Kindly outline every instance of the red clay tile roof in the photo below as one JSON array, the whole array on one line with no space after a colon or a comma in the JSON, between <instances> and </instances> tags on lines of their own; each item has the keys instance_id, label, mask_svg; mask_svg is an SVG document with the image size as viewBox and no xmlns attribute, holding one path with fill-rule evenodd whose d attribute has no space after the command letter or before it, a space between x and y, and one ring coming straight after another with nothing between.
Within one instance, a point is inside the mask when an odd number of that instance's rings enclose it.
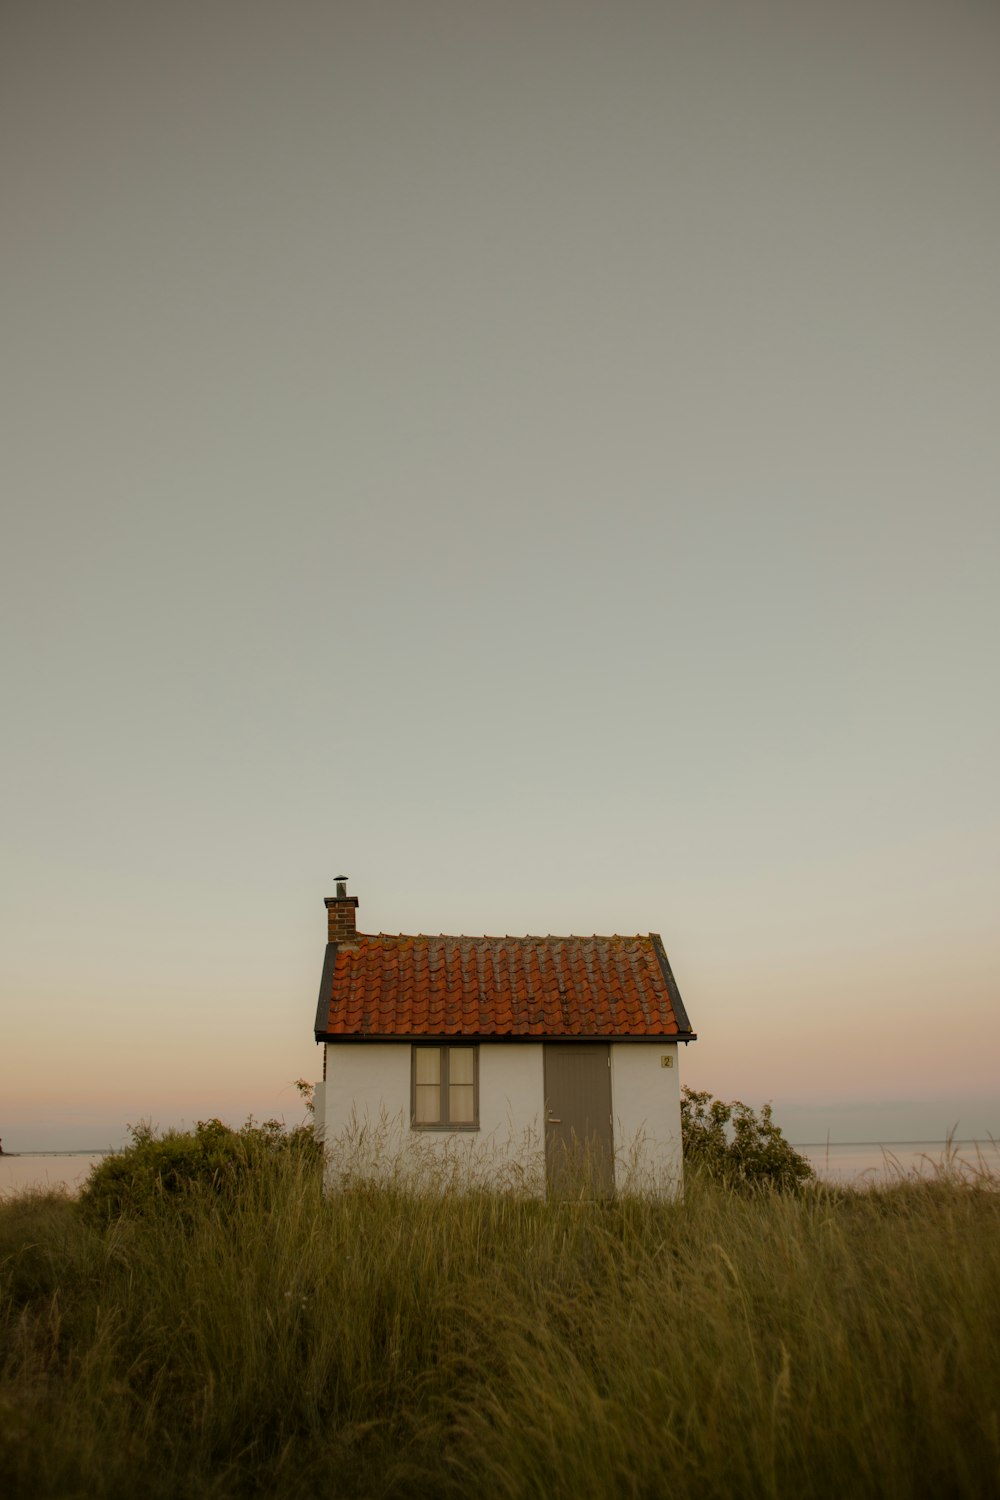
<instances>
[{"instance_id":1,"label":"red clay tile roof","mask_svg":"<svg viewBox=\"0 0 1000 1500\"><path fill-rule=\"evenodd\" d=\"M358 936L355 942L328 945L316 1021L316 1039L471 1036L482 1037L694 1037L659 936L550 937Z\"/></svg>"}]
</instances>

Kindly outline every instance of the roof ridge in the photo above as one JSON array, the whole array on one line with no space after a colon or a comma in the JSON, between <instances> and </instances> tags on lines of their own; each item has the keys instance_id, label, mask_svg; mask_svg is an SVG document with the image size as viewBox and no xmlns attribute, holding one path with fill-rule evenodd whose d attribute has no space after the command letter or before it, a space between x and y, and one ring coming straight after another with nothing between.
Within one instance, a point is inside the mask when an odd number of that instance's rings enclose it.
<instances>
[{"instance_id":1,"label":"roof ridge","mask_svg":"<svg viewBox=\"0 0 1000 1500\"><path fill-rule=\"evenodd\" d=\"M648 933L578 934L462 934L427 933L390 933L380 932L376 934L357 934L358 941L374 941L385 940L397 942L430 941L464 943L530 943L534 944L603 942L610 943L655 941L657 934Z\"/></svg>"}]
</instances>

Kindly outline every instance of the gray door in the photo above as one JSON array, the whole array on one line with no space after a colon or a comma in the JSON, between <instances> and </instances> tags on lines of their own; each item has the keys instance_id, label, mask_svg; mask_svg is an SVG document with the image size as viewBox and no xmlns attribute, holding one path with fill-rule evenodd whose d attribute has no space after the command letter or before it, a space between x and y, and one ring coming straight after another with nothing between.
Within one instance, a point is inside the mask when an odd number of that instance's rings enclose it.
<instances>
[{"instance_id":1,"label":"gray door","mask_svg":"<svg viewBox=\"0 0 1000 1500\"><path fill-rule=\"evenodd\" d=\"M546 1159L549 1193L558 1196L605 1195L613 1189L613 1136L611 1118L610 1052L608 1044L572 1043L544 1044L544 1080L546 1107Z\"/></svg>"}]
</instances>

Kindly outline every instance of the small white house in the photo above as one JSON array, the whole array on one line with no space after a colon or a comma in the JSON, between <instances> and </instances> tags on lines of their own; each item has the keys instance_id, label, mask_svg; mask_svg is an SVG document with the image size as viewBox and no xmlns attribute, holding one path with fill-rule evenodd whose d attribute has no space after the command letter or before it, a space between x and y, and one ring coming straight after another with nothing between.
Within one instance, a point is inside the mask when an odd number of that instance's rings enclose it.
<instances>
[{"instance_id":1,"label":"small white house","mask_svg":"<svg viewBox=\"0 0 1000 1500\"><path fill-rule=\"evenodd\" d=\"M315 1090L315 1120L329 1153L331 1181L354 1175L459 1175L460 1180L518 1186L542 1194L584 1171L597 1192L621 1188L672 1194L681 1186L679 1045L695 1039L660 936L524 937L367 935L356 931L357 898L346 894L346 879L338 878L335 897L327 898L328 937L315 1024L316 1041L324 1046L323 1080Z\"/></svg>"}]
</instances>

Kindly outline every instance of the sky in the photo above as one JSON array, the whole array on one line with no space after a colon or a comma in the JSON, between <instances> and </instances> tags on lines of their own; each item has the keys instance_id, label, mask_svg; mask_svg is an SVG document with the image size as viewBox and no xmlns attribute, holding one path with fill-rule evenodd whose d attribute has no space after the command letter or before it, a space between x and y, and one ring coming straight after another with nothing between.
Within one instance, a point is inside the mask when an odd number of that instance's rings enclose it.
<instances>
[{"instance_id":1,"label":"sky","mask_svg":"<svg viewBox=\"0 0 1000 1500\"><path fill-rule=\"evenodd\" d=\"M698 1040L681 1057L682 1082L757 1105L770 1099L790 1139L850 1141L1000 1134L1000 705L1000 9L985 0L675 0L387 0L147 5L124 0L8 0L0 17L2 627L3 736L0 1134L8 1151L119 1145L128 1122L302 1115L293 1080L319 1074L312 1030L333 877L346 872L366 932L662 933Z\"/></svg>"}]
</instances>

